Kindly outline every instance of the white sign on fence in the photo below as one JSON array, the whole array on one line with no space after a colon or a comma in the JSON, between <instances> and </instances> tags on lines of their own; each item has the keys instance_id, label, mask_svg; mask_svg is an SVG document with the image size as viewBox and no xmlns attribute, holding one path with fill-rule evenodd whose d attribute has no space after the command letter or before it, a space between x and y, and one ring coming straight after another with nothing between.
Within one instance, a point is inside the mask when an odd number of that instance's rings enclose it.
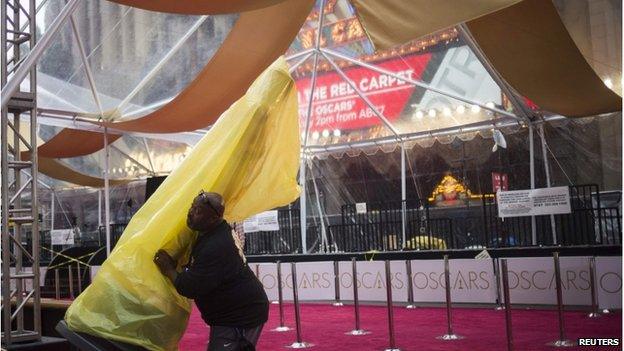
<instances>
[{"instance_id":1,"label":"white sign on fence","mask_svg":"<svg viewBox=\"0 0 624 351\"><path fill-rule=\"evenodd\" d=\"M253 216L252 217L245 219L243 223L243 229L245 233L251 233L258 232L259 230L257 217Z\"/></svg>"},{"instance_id":2,"label":"white sign on fence","mask_svg":"<svg viewBox=\"0 0 624 351\"><path fill-rule=\"evenodd\" d=\"M363 214L367 213L367 204L365 203L356 203L356 213L359 214Z\"/></svg>"},{"instance_id":3,"label":"white sign on fence","mask_svg":"<svg viewBox=\"0 0 624 351\"><path fill-rule=\"evenodd\" d=\"M50 231L51 237L51 245L74 245L74 229L57 229Z\"/></svg>"},{"instance_id":4,"label":"white sign on fence","mask_svg":"<svg viewBox=\"0 0 624 351\"><path fill-rule=\"evenodd\" d=\"M556 214L565 214L571 212L569 192L568 187L553 187L547 188L511 191L497 191L498 216L502 218L510 217L529 216Z\"/></svg>"},{"instance_id":5,"label":"white sign on fence","mask_svg":"<svg viewBox=\"0 0 624 351\"><path fill-rule=\"evenodd\" d=\"M258 229L261 231L279 231L278 212L276 209L271 211L266 211L256 215L258 224Z\"/></svg>"},{"instance_id":6,"label":"white sign on fence","mask_svg":"<svg viewBox=\"0 0 624 351\"><path fill-rule=\"evenodd\" d=\"M279 231L278 212L276 209L271 211L266 211L258 214L247 219L243 223L243 229L245 233L251 233L261 231Z\"/></svg>"}]
</instances>

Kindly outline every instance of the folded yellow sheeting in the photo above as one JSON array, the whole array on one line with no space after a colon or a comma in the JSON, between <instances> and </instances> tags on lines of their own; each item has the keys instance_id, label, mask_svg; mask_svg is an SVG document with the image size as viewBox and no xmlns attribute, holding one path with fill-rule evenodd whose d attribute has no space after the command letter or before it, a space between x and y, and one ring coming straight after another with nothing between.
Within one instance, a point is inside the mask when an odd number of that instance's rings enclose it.
<instances>
[{"instance_id":1,"label":"folded yellow sheeting","mask_svg":"<svg viewBox=\"0 0 624 351\"><path fill-rule=\"evenodd\" d=\"M192 201L201 189L222 193L226 202L225 218L230 221L238 221L262 211L287 204L299 196L299 188L296 181L300 147L296 91L284 59L280 58L255 81L245 95L228 109L184 161L167 179L134 216L110 256L104 263L93 282L73 303L68 310L65 319L72 330L139 345L151 350L176 350L179 341L185 330L190 312L190 301L177 294L172 284L159 272L152 260L157 249L164 248L182 263L186 263L195 235L185 226L186 215Z\"/></svg>"}]
</instances>

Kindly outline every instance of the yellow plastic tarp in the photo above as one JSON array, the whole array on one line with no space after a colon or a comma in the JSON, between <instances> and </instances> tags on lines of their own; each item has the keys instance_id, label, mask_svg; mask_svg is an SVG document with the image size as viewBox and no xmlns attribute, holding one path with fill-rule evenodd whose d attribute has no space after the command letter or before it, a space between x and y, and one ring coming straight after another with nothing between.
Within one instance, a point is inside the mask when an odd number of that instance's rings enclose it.
<instances>
[{"instance_id":1,"label":"yellow plastic tarp","mask_svg":"<svg viewBox=\"0 0 624 351\"><path fill-rule=\"evenodd\" d=\"M164 248L181 264L186 264L195 235L186 226L186 215L192 201L201 189L222 193L226 204L225 217L229 222L238 221L260 212L290 203L300 195L296 180L300 147L296 90L284 59L280 58L257 78L245 95L228 109L178 168L168 176L166 180L133 217L108 259L104 263L91 284L70 306L65 317L70 329L110 339L139 345L151 350L175 350L186 328L191 308L189 300L179 295L171 283L158 270L152 260L157 249Z\"/></svg>"}]
</instances>

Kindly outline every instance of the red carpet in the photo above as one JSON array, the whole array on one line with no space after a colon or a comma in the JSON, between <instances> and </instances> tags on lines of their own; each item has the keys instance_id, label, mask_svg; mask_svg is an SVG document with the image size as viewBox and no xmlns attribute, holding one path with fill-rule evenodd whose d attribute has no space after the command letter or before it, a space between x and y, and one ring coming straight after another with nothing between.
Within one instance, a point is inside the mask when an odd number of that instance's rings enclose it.
<instances>
[{"instance_id":1,"label":"red carpet","mask_svg":"<svg viewBox=\"0 0 624 351\"><path fill-rule=\"evenodd\" d=\"M446 332L446 310L442 308L421 308L412 310L396 307L395 312L395 319L397 347L404 351L417 350L506 350L505 322L504 311L495 311L491 309L478 309L458 308L453 310L454 329L456 333L466 338L458 341L440 341L434 338ZM343 334L354 328L353 306L335 307L327 305L307 304L301 306L303 340L317 345L310 350L383 350L388 347L387 311L385 307L369 306L361 306L361 323L363 328L373 333L363 336L348 336ZM533 310L514 310L512 315L515 350L555 350L545 344L558 338L557 315L555 311ZM588 319L583 312L566 312L565 317L567 337L575 341L580 337L621 337L621 313L613 313L597 319ZM286 350L285 346L295 341L295 332L276 333L269 330L279 325L279 314L277 305L271 305L270 318L264 329L257 350ZM198 312L194 310L186 333L180 344L180 351L205 350L208 339L208 331ZM285 310L286 324L294 328L294 311L292 305L286 305ZM565 350L591 350L596 349L591 347L574 347ZM600 350L621 350L621 347L601 347Z\"/></svg>"}]
</instances>

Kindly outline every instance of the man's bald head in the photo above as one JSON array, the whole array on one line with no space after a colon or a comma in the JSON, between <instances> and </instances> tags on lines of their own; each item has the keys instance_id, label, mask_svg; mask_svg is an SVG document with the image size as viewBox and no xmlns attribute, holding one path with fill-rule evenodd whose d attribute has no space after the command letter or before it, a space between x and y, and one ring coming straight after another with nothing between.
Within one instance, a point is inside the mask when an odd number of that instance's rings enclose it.
<instances>
[{"instance_id":1,"label":"man's bald head","mask_svg":"<svg viewBox=\"0 0 624 351\"><path fill-rule=\"evenodd\" d=\"M205 231L210 229L222 221L225 208L223 197L219 194L214 192L205 192L202 190L198 196L196 196L189 210L187 218L187 224L191 229L199 231Z\"/></svg>"}]
</instances>

